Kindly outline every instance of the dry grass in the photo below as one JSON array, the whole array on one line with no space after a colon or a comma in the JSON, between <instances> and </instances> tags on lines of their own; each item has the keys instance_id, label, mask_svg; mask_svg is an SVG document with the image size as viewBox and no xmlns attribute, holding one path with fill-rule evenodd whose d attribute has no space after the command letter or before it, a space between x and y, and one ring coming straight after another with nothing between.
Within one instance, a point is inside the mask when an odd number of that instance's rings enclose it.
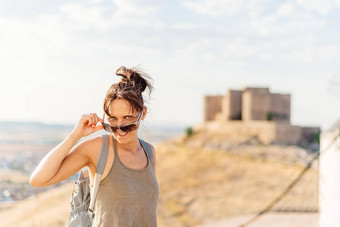
<instances>
[{"instance_id":1,"label":"dry grass","mask_svg":"<svg viewBox=\"0 0 340 227\"><path fill-rule=\"evenodd\" d=\"M270 149L276 152L294 152L294 148L282 147L264 147L255 145L247 147L243 146L239 148L247 151L238 153L237 149L232 152L216 149L204 149L169 141L157 145L157 175L160 188L160 194L158 210L158 223L160 227L175 226L195 226L201 224L208 219L218 219L240 215L247 215L261 210L271 201L296 177L303 167L302 163L267 159L260 155L250 155L258 152L262 154L261 149ZM15 204L13 208L0 211L0 226L23 226L27 227L40 226L65 226L68 218L70 197L72 190L72 184L66 184ZM317 188L318 174L317 169L311 169L296 187L275 209L291 207L305 207L318 209Z\"/></svg>"},{"instance_id":2,"label":"dry grass","mask_svg":"<svg viewBox=\"0 0 340 227\"><path fill-rule=\"evenodd\" d=\"M157 152L158 166L157 171L160 187L159 222L164 226L193 226L201 223L206 219L214 219L257 212L262 209L282 192L285 187L297 176L304 166L300 164L266 160L262 158L257 158L224 151L211 149L208 151L204 149L189 147L182 144L165 143L158 146ZM318 175L317 170L311 169L286 198L278 204L274 209L300 209L304 207L311 209L318 209L317 188Z\"/></svg>"},{"instance_id":3,"label":"dry grass","mask_svg":"<svg viewBox=\"0 0 340 227\"><path fill-rule=\"evenodd\" d=\"M73 184L69 183L64 185L39 194L39 195L30 197L22 201L15 203L12 208L6 209L1 209L0 216L0 226L32 227L57 227L66 226L70 209L69 207Z\"/></svg>"}]
</instances>

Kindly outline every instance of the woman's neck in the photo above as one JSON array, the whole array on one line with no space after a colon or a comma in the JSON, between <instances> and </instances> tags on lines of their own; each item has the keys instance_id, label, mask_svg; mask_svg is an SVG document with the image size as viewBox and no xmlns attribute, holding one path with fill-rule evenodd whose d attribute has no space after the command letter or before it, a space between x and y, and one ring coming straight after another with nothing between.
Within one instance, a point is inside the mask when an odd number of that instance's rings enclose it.
<instances>
[{"instance_id":1,"label":"woman's neck","mask_svg":"<svg viewBox=\"0 0 340 227\"><path fill-rule=\"evenodd\" d=\"M134 155L139 153L142 148L141 146L138 138L135 138L137 139L132 141L134 142L125 143L127 144L123 144L119 143L116 139L117 150L118 149L122 151L127 153L134 154Z\"/></svg>"}]
</instances>

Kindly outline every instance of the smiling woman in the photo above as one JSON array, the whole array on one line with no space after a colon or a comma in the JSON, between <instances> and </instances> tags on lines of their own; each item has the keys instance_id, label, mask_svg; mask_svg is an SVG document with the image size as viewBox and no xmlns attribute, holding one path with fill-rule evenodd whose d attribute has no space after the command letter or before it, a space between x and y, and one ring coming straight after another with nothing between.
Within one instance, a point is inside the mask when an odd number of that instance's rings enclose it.
<instances>
[{"instance_id":1,"label":"smiling woman","mask_svg":"<svg viewBox=\"0 0 340 227\"><path fill-rule=\"evenodd\" d=\"M111 85L106 94L103 105L104 115L102 120L94 113L83 115L69 136L45 156L31 175L30 182L32 186L42 187L57 183L68 178L73 175L85 166L88 166L91 185L93 183L101 150L102 140L101 136L88 139L74 146L80 138L102 129L106 130L109 134L110 141L103 148L108 151L106 164L100 181L94 206L94 213L93 226L132 227L136 226L147 227L157 227L157 212L159 189L155 171L156 163L155 149L150 143L145 143L138 138L138 131L141 120L145 119L147 112L147 108L144 104L142 93L148 87L150 95L153 88L147 78L151 79L148 75L135 68L128 69L122 65L115 73L123 78L117 83ZM98 122L102 123L96 126Z\"/></svg>"}]
</instances>

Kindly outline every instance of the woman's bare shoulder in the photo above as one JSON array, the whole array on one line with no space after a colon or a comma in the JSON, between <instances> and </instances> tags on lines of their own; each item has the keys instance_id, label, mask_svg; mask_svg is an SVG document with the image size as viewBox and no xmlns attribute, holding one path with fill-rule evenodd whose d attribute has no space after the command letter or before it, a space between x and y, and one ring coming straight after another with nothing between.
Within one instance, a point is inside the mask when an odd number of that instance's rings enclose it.
<instances>
[{"instance_id":1,"label":"woman's bare shoulder","mask_svg":"<svg viewBox=\"0 0 340 227\"><path fill-rule=\"evenodd\" d=\"M84 142L86 146L87 153L90 160L89 166L90 165L95 165L95 162L96 164L99 157L100 151L100 150L102 142L102 136L100 135L94 137L86 139Z\"/></svg>"},{"instance_id":2,"label":"woman's bare shoulder","mask_svg":"<svg viewBox=\"0 0 340 227\"><path fill-rule=\"evenodd\" d=\"M146 142L151 149L153 154L153 161L155 168L156 166L156 150L155 147L151 144L152 143Z\"/></svg>"}]
</instances>

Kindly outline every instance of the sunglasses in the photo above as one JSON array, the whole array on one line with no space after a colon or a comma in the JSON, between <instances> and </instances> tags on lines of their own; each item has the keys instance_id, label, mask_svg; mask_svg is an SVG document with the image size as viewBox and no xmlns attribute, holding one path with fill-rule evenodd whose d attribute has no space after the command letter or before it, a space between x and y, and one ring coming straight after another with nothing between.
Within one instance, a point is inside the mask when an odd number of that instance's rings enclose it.
<instances>
[{"instance_id":1,"label":"sunglasses","mask_svg":"<svg viewBox=\"0 0 340 227\"><path fill-rule=\"evenodd\" d=\"M143 112L142 111L137 121L123 125L119 126L113 126L108 123L106 123L102 122L102 123L104 130L105 130L112 133L116 133L121 134L117 132L119 128L121 131L128 132L135 130L138 128L138 123L140 122L142 115ZM104 120L105 114L105 113L104 113L103 118Z\"/></svg>"}]
</instances>

